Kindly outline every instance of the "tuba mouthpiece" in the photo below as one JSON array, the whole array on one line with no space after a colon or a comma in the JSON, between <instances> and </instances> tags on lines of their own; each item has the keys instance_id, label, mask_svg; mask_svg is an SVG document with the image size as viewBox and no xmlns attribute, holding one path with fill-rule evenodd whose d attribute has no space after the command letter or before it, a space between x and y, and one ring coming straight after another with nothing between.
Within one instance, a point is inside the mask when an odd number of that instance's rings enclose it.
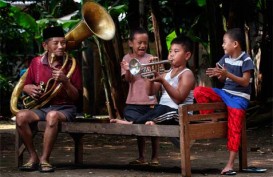
<instances>
[{"instance_id":1,"label":"tuba mouthpiece","mask_svg":"<svg viewBox=\"0 0 273 177\"><path fill-rule=\"evenodd\" d=\"M51 66L55 58L55 54L53 53L51 53L50 64Z\"/></svg>"}]
</instances>

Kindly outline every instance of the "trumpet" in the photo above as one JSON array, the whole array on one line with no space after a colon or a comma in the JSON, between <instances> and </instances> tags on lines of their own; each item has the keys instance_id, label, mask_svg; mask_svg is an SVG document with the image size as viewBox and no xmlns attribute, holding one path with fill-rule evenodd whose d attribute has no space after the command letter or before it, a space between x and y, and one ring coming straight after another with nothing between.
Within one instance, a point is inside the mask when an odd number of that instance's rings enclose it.
<instances>
[{"instance_id":1,"label":"trumpet","mask_svg":"<svg viewBox=\"0 0 273 177\"><path fill-rule=\"evenodd\" d=\"M154 77L154 73L157 72L161 74L169 72L171 69L171 62L168 60L157 61L153 60L149 63L145 64L141 64L139 60L135 58L133 58L129 63L129 70L132 75L136 75L141 74L141 76L144 78L149 78ZM164 67L164 64L168 64L170 65L170 69L168 70L167 71Z\"/></svg>"}]
</instances>

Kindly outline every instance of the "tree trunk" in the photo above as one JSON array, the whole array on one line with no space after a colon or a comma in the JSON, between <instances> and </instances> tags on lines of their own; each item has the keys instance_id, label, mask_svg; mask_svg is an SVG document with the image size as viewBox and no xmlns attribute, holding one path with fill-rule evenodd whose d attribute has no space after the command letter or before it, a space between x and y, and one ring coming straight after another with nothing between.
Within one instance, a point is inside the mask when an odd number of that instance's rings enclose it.
<instances>
[{"instance_id":1,"label":"tree trunk","mask_svg":"<svg viewBox=\"0 0 273 177\"><path fill-rule=\"evenodd\" d=\"M130 30L133 29L138 28L140 26L140 22L139 7L139 1L137 0L129 0L128 5L128 17L127 15L129 28Z\"/></svg>"},{"instance_id":2,"label":"tree trunk","mask_svg":"<svg viewBox=\"0 0 273 177\"><path fill-rule=\"evenodd\" d=\"M208 0L206 5L208 17L208 24L210 47L210 64L213 68L215 65L223 55L224 54L221 45L222 47L222 41L224 32L223 27L222 14L219 12L221 11L218 5L218 1L216 0ZM217 80L213 80L215 81L215 86L217 87L221 87L224 85Z\"/></svg>"},{"instance_id":3,"label":"tree trunk","mask_svg":"<svg viewBox=\"0 0 273 177\"><path fill-rule=\"evenodd\" d=\"M150 0L151 13L152 17L153 26L154 30L154 34L156 49L156 53L159 59L167 59L168 53L168 51L166 43L166 37L163 31L163 26L161 21L159 20L161 19L160 16L158 1Z\"/></svg>"},{"instance_id":4,"label":"tree trunk","mask_svg":"<svg viewBox=\"0 0 273 177\"><path fill-rule=\"evenodd\" d=\"M95 109L94 100L95 100L94 96L95 84L93 70L94 72L94 59L92 53L93 55L93 47L88 47L91 45L89 41L85 41L82 46L87 48L87 50L83 51L82 56L82 71L83 91L83 101L83 112L90 115L94 115L94 107Z\"/></svg>"},{"instance_id":5,"label":"tree trunk","mask_svg":"<svg viewBox=\"0 0 273 177\"><path fill-rule=\"evenodd\" d=\"M122 42L118 20L117 18L113 17L112 16L114 23L115 21L116 29L116 33L114 38L112 41L108 41L104 42L104 45L106 57L106 66L108 73L108 79L111 93L111 97L113 101L113 106L114 110L111 112L115 113L113 114L114 118L119 118L123 117L123 110L125 106L125 104L127 93L128 87L126 82L126 84L122 81L121 76L120 63L124 55Z\"/></svg>"},{"instance_id":6,"label":"tree trunk","mask_svg":"<svg viewBox=\"0 0 273 177\"><path fill-rule=\"evenodd\" d=\"M273 56L272 55L272 46L273 48L272 41L272 31L273 31L272 27L272 23L273 15L272 10L273 12L273 5L271 0L264 0L262 6L262 12L264 12L263 17L264 18L263 25L263 31L261 49L261 53L260 72L262 77L261 88L261 92L259 93L259 97L261 101L265 101L269 98L272 98L272 89L273 91L272 84L272 64L273 66L272 60Z\"/></svg>"},{"instance_id":7,"label":"tree trunk","mask_svg":"<svg viewBox=\"0 0 273 177\"><path fill-rule=\"evenodd\" d=\"M244 29L245 17L245 11L246 9L241 7L245 6L248 2L244 2L248 0L240 0L242 1L234 0L227 0L226 3L226 4L230 4L229 5L228 9L229 7L227 22L227 29L236 28L234 27L239 28L243 30Z\"/></svg>"}]
</instances>

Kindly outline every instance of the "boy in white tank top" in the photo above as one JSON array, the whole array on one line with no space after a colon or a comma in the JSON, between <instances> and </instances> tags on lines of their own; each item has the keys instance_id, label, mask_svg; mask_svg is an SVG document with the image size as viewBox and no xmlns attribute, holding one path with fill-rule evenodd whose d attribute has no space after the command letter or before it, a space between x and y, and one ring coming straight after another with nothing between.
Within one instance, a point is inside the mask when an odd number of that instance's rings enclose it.
<instances>
[{"instance_id":1,"label":"boy in white tank top","mask_svg":"<svg viewBox=\"0 0 273 177\"><path fill-rule=\"evenodd\" d=\"M155 72L155 78L146 81L148 91L149 89L149 94L152 95L156 93L161 89L162 93L159 104L153 111L158 112L161 114L159 116L152 118L147 118L146 125L163 124L169 124L178 123L178 104L193 104L193 91L195 84L195 79L194 75L191 70L186 67L187 63L192 56L193 48L193 43L190 38L185 36L181 36L176 38L171 42L171 46L169 52L168 60L171 62L172 68L168 73L161 75ZM164 113L162 110L169 110Z\"/></svg>"}]
</instances>

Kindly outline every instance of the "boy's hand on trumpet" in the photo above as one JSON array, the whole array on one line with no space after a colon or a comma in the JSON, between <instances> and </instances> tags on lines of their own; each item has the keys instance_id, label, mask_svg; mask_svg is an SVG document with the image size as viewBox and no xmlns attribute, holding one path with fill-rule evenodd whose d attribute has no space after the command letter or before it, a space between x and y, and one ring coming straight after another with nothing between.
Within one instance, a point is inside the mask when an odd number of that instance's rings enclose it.
<instances>
[{"instance_id":1,"label":"boy's hand on trumpet","mask_svg":"<svg viewBox=\"0 0 273 177\"><path fill-rule=\"evenodd\" d=\"M148 79L152 82L158 82L162 83L163 82L163 78L162 75L161 75L156 71L153 72L153 77Z\"/></svg>"},{"instance_id":2,"label":"boy's hand on trumpet","mask_svg":"<svg viewBox=\"0 0 273 177\"><path fill-rule=\"evenodd\" d=\"M129 71L129 63L127 61L123 60L120 64L121 68L127 71Z\"/></svg>"}]
</instances>

